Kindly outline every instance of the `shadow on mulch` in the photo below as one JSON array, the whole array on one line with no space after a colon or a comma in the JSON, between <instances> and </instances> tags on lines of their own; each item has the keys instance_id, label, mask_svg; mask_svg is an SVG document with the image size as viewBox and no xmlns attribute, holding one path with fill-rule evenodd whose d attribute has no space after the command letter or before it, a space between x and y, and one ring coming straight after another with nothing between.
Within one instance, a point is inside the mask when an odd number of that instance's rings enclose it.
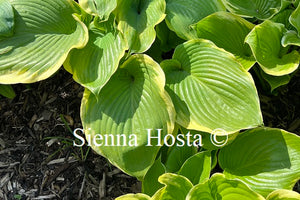
<instances>
[{"instance_id":1,"label":"shadow on mulch","mask_svg":"<svg viewBox=\"0 0 300 200\"><path fill-rule=\"evenodd\" d=\"M12 100L0 98L0 195L0 199L79 199L112 199L123 194L140 191L140 183L135 179L123 173L111 165L102 157L96 154L86 146L82 148L74 147L72 130L82 127L80 120L80 103L83 91L82 87L73 81L71 75L61 69L56 75L51 78L41 82L28 85L14 85L17 96ZM277 97L260 90L258 85L265 125L271 127L282 128L300 135L299 99L300 93L299 71L287 86L280 88ZM295 187L298 192L300 187L299 183Z\"/></svg>"}]
</instances>

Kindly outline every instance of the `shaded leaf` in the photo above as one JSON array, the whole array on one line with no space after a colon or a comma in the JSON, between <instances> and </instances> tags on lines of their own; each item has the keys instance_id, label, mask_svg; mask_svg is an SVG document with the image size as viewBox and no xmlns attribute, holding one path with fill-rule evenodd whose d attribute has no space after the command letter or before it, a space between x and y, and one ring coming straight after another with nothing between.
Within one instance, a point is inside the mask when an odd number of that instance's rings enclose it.
<instances>
[{"instance_id":1,"label":"shaded leaf","mask_svg":"<svg viewBox=\"0 0 300 200\"><path fill-rule=\"evenodd\" d=\"M14 91L14 90L11 85L6 85L0 84L0 95L1 95L8 98L13 99L16 95Z\"/></svg>"},{"instance_id":2,"label":"shaded leaf","mask_svg":"<svg viewBox=\"0 0 300 200\"><path fill-rule=\"evenodd\" d=\"M5 37L13 35L14 25L14 13L13 8L10 3L9 0L0 0L0 41Z\"/></svg>"}]
</instances>

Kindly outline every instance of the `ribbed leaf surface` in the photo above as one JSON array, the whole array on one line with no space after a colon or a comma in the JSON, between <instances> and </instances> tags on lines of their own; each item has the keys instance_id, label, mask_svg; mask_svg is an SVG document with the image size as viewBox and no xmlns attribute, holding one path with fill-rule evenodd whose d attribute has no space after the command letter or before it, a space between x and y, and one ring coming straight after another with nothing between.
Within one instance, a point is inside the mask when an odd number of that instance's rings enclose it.
<instances>
[{"instance_id":1,"label":"ribbed leaf surface","mask_svg":"<svg viewBox=\"0 0 300 200\"><path fill-rule=\"evenodd\" d=\"M79 13L79 10L74 1L68 0L53 0L49 1L39 0L9 0L15 10L15 26L13 36L0 41L0 83L30 83L45 79L49 77L58 70L66 58L70 50L74 48L82 48L87 42L88 36L87 29L84 24L77 19L73 13Z\"/></svg>"},{"instance_id":2,"label":"ribbed leaf surface","mask_svg":"<svg viewBox=\"0 0 300 200\"><path fill-rule=\"evenodd\" d=\"M258 192L264 196L266 196L275 189L292 189L294 185L300 178L300 156L299 158L300 150L300 137L298 136L279 129L263 128L259 128L247 131L240 135L229 145L221 149L219 156L219 162L221 167L224 171L225 176L229 178L237 178L242 180L250 186L253 190ZM244 148L246 144L248 148Z\"/></svg>"},{"instance_id":3,"label":"ribbed leaf surface","mask_svg":"<svg viewBox=\"0 0 300 200\"><path fill-rule=\"evenodd\" d=\"M226 179L224 175L216 173L212 176L210 180L209 180L204 183L196 185L189 193L186 199L187 200L198 200L202 199L209 200L264 200L264 198L250 189L247 185L242 182L238 180L232 180Z\"/></svg>"},{"instance_id":4,"label":"ribbed leaf surface","mask_svg":"<svg viewBox=\"0 0 300 200\"><path fill-rule=\"evenodd\" d=\"M166 89L169 93L173 101L176 110L177 118L177 123L188 129L210 132L215 129L221 128L230 133L233 133L241 129L245 129L258 126L262 124L262 118L257 93L251 75L242 68L233 55L217 47L210 41L197 39L199 40L191 40L181 45L176 48L172 60L167 60L161 63L166 75L167 84Z\"/></svg>"},{"instance_id":5,"label":"ribbed leaf surface","mask_svg":"<svg viewBox=\"0 0 300 200\"><path fill-rule=\"evenodd\" d=\"M107 20L112 11L117 7L117 0L79 0L79 3L82 8L89 13L94 15L98 15L99 16L101 20Z\"/></svg>"},{"instance_id":6,"label":"ribbed leaf surface","mask_svg":"<svg viewBox=\"0 0 300 200\"><path fill-rule=\"evenodd\" d=\"M196 26L197 36L200 38L206 39L211 41L219 47L224 49L229 52L234 54L246 70L249 70L256 62L253 56L249 45L244 42L245 38L249 33L254 26L254 25L240 17L226 12L217 12L205 18L198 22Z\"/></svg>"},{"instance_id":7,"label":"ribbed leaf surface","mask_svg":"<svg viewBox=\"0 0 300 200\"><path fill-rule=\"evenodd\" d=\"M145 55L134 55L128 59L112 77L110 81L103 87L98 97L86 90L83 98L81 110L81 116L86 137L94 138L98 133L104 137L109 134L113 135L114 142L110 137L105 145L105 141L98 141L101 145L93 143L91 145L94 150L100 154L106 157L115 165L127 173L140 178L144 176L147 170L153 163L160 147L156 146L158 143L156 138L151 144L154 146L146 146L148 142L147 129L153 129L151 136L158 136L156 129L162 129L160 142L167 133L172 133L174 124L174 112L172 103L164 88L165 78L160 66L149 57ZM118 141L117 137L124 134L126 141L124 144L124 139ZM136 136L136 140L131 139Z\"/></svg>"},{"instance_id":8,"label":"ribbed leaf surface","mask_svg":"<svg viewBox=\"0 0 300 200\"><path fill-rule=\"evenodd\" d=\"M14 22L14 14L13 9L9 1L10 0L0 0L0 40L6 36L9 36L13 34Z\"/></svg>"},{"instance_id":9,"label":"ribbed leaf surface","mask_svg":"<svg viewBox=\"0 0 300 200\"><path fill-rule=\"evenodd\" d=\"M196 32L191 26L199 21L203 18L215 12L220 11L225 11L225 8L221 1L222 0L188 0L190 1L184 0L167 0L166 18L166 22L170 29L176 33L180 37L186 40L198 38Z\"/></svg>"},{"instance_id":10,"label":"ribbed leaf surface","mask_svg":"<svg viewBox=\"0 0 300 200\"><path fill-rule=\"evenodd\" d=\"M241 16L248 17L255 17L259 19L267 19L271 17L279 11L281 7L281 4L282 0L223 0L224 3L226 7L230 12Z\"/></svg>"},{"instance_id":11,"label":"ribbed leaf surface","mask_svg":"<svg viewBox=\"0 0 300 200\"><path fill-rule=\"evenodd\" d=\"M286 30L283 24L277 23L267 20L262 23L258 25L250 32L245 41L249 44L252 50L254 56L261 67L266 73L274 76L278 76L285 75L291 73L297 69L300 61L300 56L299 52L295 50L289 53L288 54L288 49L281 46L281 40Z\"/></svg>"},{"instance_id":12,"label":"ribbed leaf surface","mask_svg":"<svg viewBox=\"0 0 300 200\"><path fill-rule=\"evenodd\" d=\"M82 49L75 49L71 51L64 65L69 72L73 74L74 80L86 87L96 95L98 95L101 89L107 82L111 77L118 67L120 59L122 58L127 48L127 44L122 34L118 31L112 32L108 32L104 34L100 34L91 30L89 33L89 41L87 45Z\"/></svg>"},{"instance_id":13,"label":"ribbed leaf surface","mask_svg":"<svg viewBox=\"0 0 300 200\"><path fill-rule=\"evenodd\" d=\"M129 45L129 49L131 53L140 53L144 52L150 48L156 37L156 33L154 29L155 25L159 24L165 17L165 9L166 5L165 0L124 0L119 2L116 10L116 14L118 22L118 27L124 35Z\"/></svg>"}]
</instances>

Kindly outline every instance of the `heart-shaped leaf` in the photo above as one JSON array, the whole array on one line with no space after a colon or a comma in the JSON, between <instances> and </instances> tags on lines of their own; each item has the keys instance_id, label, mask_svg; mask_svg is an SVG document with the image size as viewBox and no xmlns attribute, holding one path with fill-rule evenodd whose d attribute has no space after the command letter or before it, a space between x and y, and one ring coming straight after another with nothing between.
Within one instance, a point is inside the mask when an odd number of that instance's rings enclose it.
<instances>
[{"instance_id":1,"label":"heart-shaped leaf","mask_svg":"<svg viewBox=\"0 0 300 200\"><path fill-rule=\"evenodd\" d=\"M240 199L247 200L264 200L264 198L250 189L247 185L242 182L238 180L232 180L226 179L224 175L216 173L212 176L210 180L206 181L205 183L199 184L192 188L187 197L186 200L197 200L201 199L210 200L242 200Z\"/></svg>"},{"instance_id":2,"label":"heart-shaped leaf","mask_svg":"<svg viewBox=\"0 0 300 200\"><path fill-rule=\"evenodd\" d=\"M265 128L252 129L241 134L229 145L220 150L219 157L219 163L222 169L224 169L224 173L227 178L236 178L240 179L250 186L254 191L258 192L264 196L266 196L275 189L292 189L294 185L300 178L300 137L298 136L279 129ZM246 144L248 148L244 148Z\"/></svg>"},{"instance_id":3,"label":"heart-shaped leaf","mask_svg":"<svg viewBox=\"0 0 300 200\"><path fill-rule=\"evenodd\" d=\"M82 49L75 49L71 51L67 59L64 64L65 69L73 74L74 80L90 90L96 95L98 95L103 86L104 86L118 68L120 59L123 57L127 48L127 44L123 36L120 32L116 30L105 32L101 32L95 28L89 31L89 41L87 45Z\"/></svg>"},{"instance_id":4,"label":"heart-shaped leaf","mask_svg":"<svg viewBox=\"0 0 300 200\"><path fill-rule=\"evenodd\" d=\"M124 35L129 45L129 49L130 53L140 53L144 52L149 49L151 45L155 40L156 34L154 27L162 21L165 17L165 9L166 5L165 0L124 0L119 3L116 9L116 13L118 24L118 28Z\"/></svg>"},{"instance_id":5,"label":"heart-shaped leaf","mask_svg":"<svg viewBox=\"0 0 300 200\"><path fill-rule=\"evenodd\" d=\"M266 199L267 200L299 200L300 198L300 194L296 192L289 190L279 189L281 190L276 190L271 193L270 193Z\"/></svg>"},{"instance_id":6,"label":"heart-shaped leaf","mask_svg":"<svg viewBox=\"0 0 300 200\"><path fill-rule=\"evenodd\" d=\"M225 11L225 8L221 0L188 0L190 1L182 0L167 0L166 17L166 22L170 29L176 33L180 37L186 40L193 39L197 38L197 34L195 30L191 26L199 21L205 17L215 12L220 11Z\"/></svg>"},{"instance_id":7,"label":"heart-shaped leaf","mask_svg":"<svg viewBox=\"0 0 300 200\"><path fill-rule=\"evenodd\" d=\"M0 0L0 41L5 37L10 36L13 34L14 26L14 13L13 8L10 3L9 0Z\"/></svg>"},{"instance_id":8,"label":"heart-shaped leaf","mask_svg":"<svg viewBox=\"0 0 300 200\"><path fill-rule=\"evenodd\" d=\"M165 185L165 187L158 191L152 198L152 200L169 200L173 199L180 200L185 200L186 197L188 193L193 186L191 182L185 177L180 175L170 173L166 173L159 177L159 182Z\"/></svg>"},{"instance_id":9,"label":"heart-shaped leaf","mask_svg":"<svg viewBox=\"0 0 300 200\"><path fill-rule=\"evenodd\" d=\"M259 19L267 19L271 17L278 12L282 6L282 0L250 0L252 1L246 0L242 0L244 1L238 0L223 0L224 3L226 7L231 13L239 15L245 17L255 17Z\"/></svg>"},{"instance_id":10,"label":"heart-shaped leaf","mask_svg":"<svg viewBox=\"0 0 300 200\"><path fill-rule=\"evenodd\" d=\"M177 118L177 123L185 128L207 132L211 132L216 129L220 128L230 133L234 133L241 129L245 129L258 126L262 124L262 119L257 92L254 83L250 74L244 70L240 64L233 55L217 47L211 41L200 39L188 41L176 48L172 60L167 60L161 63L161 65L165 72L167 81L166 88L172 99L176 110Z\"/></svg>"},{"instance_id":11,"label":"heart-shaped leaf","mask_svg":"<svg viewBox=\"0 0 300 200\"><path fill-rule=\"evenodd\" d=\"M267 20L258 25L250 32L245 41L249 44L255 57L257 61L261 67L266 73L274 76L278 76L285 75L291 73L297 69L300 61L300 56L299 52L295 50L287 54L288 48L281 47L281 40L286 30L283 24L277 23Z\"/></svg>"},{"instance_id":12,"label":"heart-shaped leaf","mask_svg":"<svg viewBox=\"0 0 300 200\"><path fill-rule=\"evenodd\" d=\"M225 12L217 12L205 18L198 22L196 26L197 36L200 38L206 39L211 41L219 47L224 49L229 52L234 54L246 70L249 70L256 62L253 56L249 45L244 42L246 37L254 26L253 24L238 16Z\"/></svg>"},{"instance_id":13,"label":"heart-shaped leaf","mask_svg":"<svg viewBox=\"0 0 300 200\"><path fill-rule=\"evenodd\" d=\"M124 63L120 67L107 84L103 87L98 96L93 95L89 90L86 90L82 101L81 114L82 121L86 136L86 138L96 138L97 143L92 141L90 145L98 153L109 159L113 164L117 166L125 172L140 179L142 179L147 171L154 162L157 153L160 147L158 144L163 141L165 135L172 133L174 125L174 113L173 106L170 98L164 89L165 79L164 74L159 65L146 55L138 54L131 57ZM155 139L149 144L150 137L158 137L159 133L162 139ZM103 140L99 139L101 136Z\"/></svg>"},{"instance_id":14,"label":"heart-shaped leaf","mask_svg":"<svg viewBox=\"0 0 300 200\"><path fill-rule=\"evenodd\" d=\"M53 0L49 1L39 0L9 0L14 9L15 15L15 21L14 34L10 37L0 40L0 83L29 83L34 82L48 78L58 70L65 60L70 50L74 48L80 48L84 47L88 39L88 31L85 25L76 17L74 13L79 14L80 10L75 2L71 0Z\"/></svg>"},{"instance_id":15,"label":"heart-shaped leaf","mask_svg":"<svg viewBox=\"0 0 300 200\"><path fill-rule=\"evenodd\" d=\"M111 13L117 6L117 0L79 0L79 3L82 8L87 12L90 14L97 15L99 16L101 20L106 21Z\"/></svg>"}]
</instances>

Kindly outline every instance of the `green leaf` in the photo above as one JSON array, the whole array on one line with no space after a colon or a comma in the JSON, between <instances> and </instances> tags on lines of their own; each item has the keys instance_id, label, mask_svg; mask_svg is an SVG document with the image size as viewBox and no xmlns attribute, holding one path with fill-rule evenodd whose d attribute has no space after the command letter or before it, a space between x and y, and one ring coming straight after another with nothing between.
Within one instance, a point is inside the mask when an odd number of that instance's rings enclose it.
<instances>
[{"instance_id":1,"label":"green leaf","mask_svg":"<svg viewBox=\"0 0 300 200\"><path fill-rule=\"evenodd\" d=\"M136 54L123 63L107 84L103 88L98 96L93 95L89 90L85 90L81 108L81 116L86 138L91 137L91 138L103 136L103 141L98 139L98 145L92 142L91 147L98 153L109 159L115 165L125 172L140 179L142 179L155 160L156 155L160 147L158 144L163 141L165 135L172 133L174 126L174 116L175 112L170 98L164 89L165 79L164 74L159 65L146 55ZM161 129L161 139L154 139L151 143L152 146L147 146L151 137L158 137L159 132L155 129ZM108 138L105 143L105 135L113 135ZM148 137L149 131L151 135ZM124 136L126 140L124 144ZM119 141L118 136L121 138ZM150 131L148 129L154 129Z\"/></svg>"},{"instance_id":2,"label":"green leaf","mask_svg":"<svg viewBox=\"0 0 300 200\"><path fill-rule=\"evenodd\" d=\"M285 32L281 40L281 43L283 47L286 47L290 45L300 46L300 38L295 31L289 31Z\"/></svg>"},{"instance_id":3,"label":"green leaf","mask_svg":"<svg viewBox=\"0 0 300 200\"><path fill-rule=\"evenodd\" d=\"M266 199L267 200L299 200L300 198L300 194L296 192L289 190L279 189L281 190L276 190L271 193L270 193Z\"/></svg>"},{"instance_id":4,"label":"green leaf","mask_svg":"<svg viewBox=\"0 0 300 200\"><path fill-rule=\"evenodd\" d=\"M232 180L226 179L224 175L216 173L211 178L211 179L204 183L196 185L196 186L192 188L187 197L186 200L197 200L201 199L210 200L259 200L264 200L264 198L250 189L247 185L242 182L238 180Z\"/></svg>"},{"instance_id":5,"label":"green leaf","mask_svg":"<svg viewBox=\"0 0 300 200\"><path fill-rule=\"evenodd\" d=\"M144 194L139 193L137 194L127 194L119 197L114 200L148 200L152 199L148 196Z\"/></svg>"},{"instance_id":6,"label":"green leaf","mask_svg":"<svg viewBox=\"0 0 300 200\"><path fill-rule=\"evenodd\" d=\"M14 35L5 39L0 41L0 83L10 84L15 83L30 83L46 79L56 72L61 66L65 60L70 50L74 48L81 48L86 45L88 38L88 31L86 27L76 16L80 11L77 4L71 0L53 0L49 1L39 0L10 0L15 12L15 22Z\"/></svg>"},{"instance_id":7,"label":"green leaf","mask_svg":"<svg viewBox=\"0 0 300 200\"><path fill-rule=\"evenodd\" d=\"M272 76L265 73L261 70L261 74L262 76L268 83L271 87L271 92L272 92L277 88L284 85L288 84L291 78L290 75L276 76Z\"/></svg>"},{"instance_id":8,"label":"green leaf","mask_svg":"<svg viewBox=\"0 0 300 200\"><path fill-rule=\"evenodd\" d=\"M180 37L186 40L193 39L197 38L197 32L191 26L199 21L205 17L215 12L221 11L225 11L225 8L221 0L188 0L190 1L182 0L167 0L166 17L166 22L169 28L173 31Z\"/></svg>"},{"instance_id":9,"label":"green leaf","mask_svg":"<svg viewBox=\"0 0 300 200\"><path fill-rule=\"evenodd\" d=\"M296 9L290 16L289 20L292 25L296 28L298 32L298 36L300 36L300 4L299 4Z\"/></svg>"},{"instance_id":10,"label":"green leaf","mask_svg":"<svg viewBox=\"0 0 300 200\"><path fill-rule=\"evenodd\" d=\"M14 13L13 8L10 3L9 0L0 0L0 40L6 37L13 35L14 27Z\"/></svg>"},{"instance_id":11,"label":"green leaf","mask_svg":"<svg viewBox=\"0 0 300 200\"><path fill-rule=\"evenodd\" d=\"M116 13L118 24L118 28L124 35L129 45L129 49L130 53L140 53L144 52L149 49L151 45L155 40L156 34L154 27L162 21L165 17L165 10L166 4L164 0L128 0L124 1L120 1L116 9Z\"/></svg>"},{"instance_id":12,"label":"green leaf","mask_svg":"<svg viewBox=\"0 0 300 200\"><path fill-rule=\"evenodd\" d=\"M186 177L179 175L168 173L166 173L159 177L159 182L167 186L160 190L152 197L152 200L174 200L172 199L181 200L185 200L185 198L188 193L193 186L192 184Z\"/></svg>"},{"instance_id":13,"label":"green leaf","mask_svg":"<svg viewBox=\"0 0 300 200\"><path fill-rule=\"evenodd\" d=\"M222 169L224 169L224 173L227 178L236 178L240 179L247 184L255 191L265 196L274 190L279 189L292 189L294 185L300 177L300 145L299 147L300 137L280 129L263 128L252 129L241 134L229 145L221 149L219 155L219 163Z\"/></svg>"},{"instance_id":14,"label":"green leaf","mask_svg":"<svg viewBox=\"0 0 300 200\"><path fill-rule=\"evenodd\" d=\"M243 129L255 127L262 124L262 119L257 92L254 83L250 74L244 70L240 64L233 55L215 46L212 42L201 39L191 40L181 45L176 48L172 60L167 60L161 63L161 65L165 72L167 81L166 88L173 101L177 115L176 122L185 128L208 132L209 133L218 128L224 129L228 133L233 133Z\"/></svg>"},{"instance_id":15,"label":"green leaf","mask_svg":"<svg viewBox=\"0 0 300 200\"><path fill-rule=\"evenodd\" d=\"M167 172L176 172L180 169L183 164L187 159L197 153L197 148L193 146L191 146L185 145L181 147L182 146L173 145L169 150L165 164Z\"/></svg>"},{"instance_id":16,"label":"green leaf","mask_svg":"<svg viewBox=\"0 0 300 200\"><path fill-rule=\"evenodd\" d=\"M6 85L0 84L0 95L1 95L8 98L13 99L16 95L14 91L14 90L11 85Z\"/></svg>"},{"instance_id":17,"label":"green leaf","mask_svg":"<svg viewBox=\"0 0 300 200\"><path fill-rule=\"evenodd\" d=\"M286 29L290 30L294 30L295 29L291 24L289 21L290 16L294 10L292 9L286 9L278 13L270 19L272 21L278 23L284 24Z\"/></svg>"},{"instance_id":18,"label":"green leaf","mask_svg":"<svg viewBox=\"0 0 300 200\"><path fill-rule=\"evenodd\" d=\"M117 6L117 0L79 0L79 5L88 13L93 15L97 15L99 16L101 20L106 21L111 13Z\"/></svg>"},{"instance_id":19,"label":"green leaf","mask_svg":"<svg viewBox=\"0 0 300 200\"><path fill-rule=\"evenodd\" d=\"M96 29L89 31L89 41L87 45L82 49L75 49L71 51L67 59L64 64L66 70L73 74L73 79L82 85L87 88L97 96L104 85L105 85L118 68L120 59L123 57L127 48L127 44L122 34L118 30L105 32L103 33Z\"/></svg>"},{"instance_id":20,"label":"green leaf","mask_svg":"<svg viewBox=\"0 0 300 200\"><path fill-rule=\"evenodd\" d=\"M210 151L206 151L204 152L200 152L187 159L178 172L178 174L183 176L187 178L195 185L199 183L201 183L209 179L210 175L211 167L211 153Z\"/></svg>"},{"instance_id":21,"label":"green leaf","mask_svg":"<svg viewBox=\"0 0 300 200\"><path fill-rule=\"evenodd\" d=\"M200 38L206 39L211 41L219 47L224 49L229 52L234 54L240 63L243 65L244 69L249 70L256 62L253 56L249 45L244 42L245 38L249 33L254 26L253 24L238 16L225 12L217 12L203 19L196 24L197 36Z\"/></svg>"},{"instance_id":22,"label":"green leaf","mask_svg":"<svg viewBox=\"0 0 300 200\"><path fill-rule=\"evenodd\" d=\"M275 23L271 21L267 20L258 25L250 32L245 41L249 44L255 57L257 61L261 67L267 74L275 76L280 76L285 75L291 73L297 69L299 64L300 58L300 54L295 50L287 54L288 49L281 46L281 39L283 35L286 30L283 24Z\"/></svg>"},{"instance_id":23,"label":"green leaf","mask_svg":"<svg viewBox=\"0 0 300 200\"><path fill-rule=\"evenodd\" d=\"M165 166L161 163L161 159L157 159L151 167L147 172L142 183L142 192L150 196L154 195L156 191L163 187L163 185L158 182L158 180L159 176L160 176L166 172Z\"/></svg>"},{"instance_id":24,"label":"green leaf","mask_svg":"<svg viewBox=\"0 0 300 200\"><path fill-rule=\"evenodd\" d=\"M223 0L224 3L226 7L231 13L245 17L256 17L256 18L264 20L270 18L278 12L280 11L282 0L250 0L252 1L246 0L247 1L243 0L244 1L238 0Z\"/></svg>"}]
</instances>

